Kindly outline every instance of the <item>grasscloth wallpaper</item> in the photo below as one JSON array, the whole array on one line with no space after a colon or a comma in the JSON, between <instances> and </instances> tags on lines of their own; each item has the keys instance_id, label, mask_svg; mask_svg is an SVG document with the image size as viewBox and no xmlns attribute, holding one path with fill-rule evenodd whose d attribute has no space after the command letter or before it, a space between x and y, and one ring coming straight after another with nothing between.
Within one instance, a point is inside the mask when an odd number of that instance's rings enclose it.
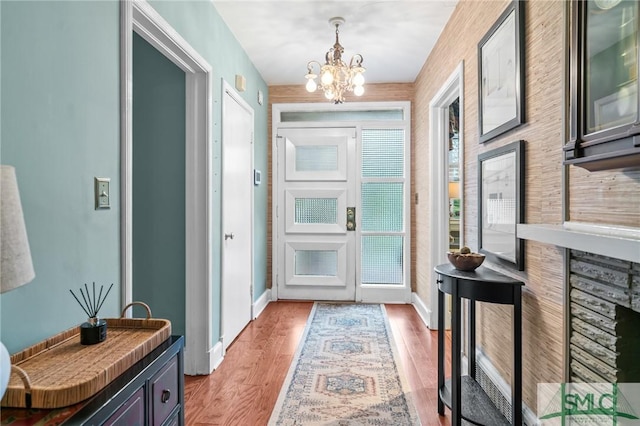
<instances>
[{"instance_id":1,"label":"grasscloth wallpaper","mask_svg":"<svg viewBox=\"0 0 640 426\"><path fill-rule=\"evenodd\" d=\"M428 144L428 103L460 62L464 60L464 197L465 241L472 249L477 249L477 155L519 139L526 140L525 219L527 223L563 223L562 200L567 196L566 219L584 222L603 223L640 227L640 173L613 171L591 173L575 167L568 167L566 183L563 188L562 147L564 143L565 123L565 27L569 11L565 1L531 0L525 4L525 124L484 144L478 142L478 121L477 44L508 5L508 1L463 1L459 4L415 83L415 141L414 158L428 158L430 151ZM535 413L536 407L536 385L541 382L556 382L564 380L563 294L564 290L563 251L553 246L526 241L525 272L506 272L523 280L526 284L523 303L523 400ZM485 305L480 308L477 328L479 344L506 380L510 383L511 363L511 308ZM416 287L421 298L426 301L432 280L428 243L429 205L417 205L416 210ZM429 193L427 162L414 163L415 191L420 192L421 199Z\"/></svg>"},{"instance_id":2,"label":"grasscloth wallpaper","mask_svg":"<svg viewBox=\"0 0 640 426\"><path fill-rule=\"evenodd\" d=\"M520 139L526 141L525 156L525 220L529 223L562 223L562 170L563 116L564 6L562 1L533 1L525 4L525 124L484 144L478 142L478 71L477 44L508 5L509 1L461 1L416 81L416 157L429 156L429 148L426 144L428 132L428 103L460 61L464 61L464 197L465 241L472 249L477 250L477 158L479 154ZM523 395L525 404L535 411L537 382L560 382L563 377L563 259L560 249L531 242L526 242L526 268L524 272L506 272L523 280L526 285L523 295ZM478 343L509 384L511 371L511 308L481 304L477 323ZM429 206L418 206L416 216L425 222L418 221L417 236L418 293L425 296L432 281L426 243L420 235L427 234ZM416 164L416 191L429 192L429 186L419 184L425 181L428 171Z\"/></svg>"},{"instance_id":3,"label":"grasscloth wallpaper","mask_svg":"<svg viewBox=\"0 0 640 426\"><path fill-rule=\"evenodd\" d=\"M431 189L428 166L431 153L429 142L429 103L460 63L464 62L464 103L461 107L464 115L464 236L466 244L477 250L477 158L479 154L520 139L526 140L525 195L525 223L563 223L563 200L566 196L566 220L640 227L640 172L605 171L591 173L573 166L566 169L566 178L563 185L562 149L565 131L565 25L569 11L566 2L554 0L528 0L525 6L525 124L484 144L478 143L478 76L477 44L509 4L507 0L484 1L461 0L414 84L367 86L368 93L363 101L412 100L412 190L419 195L420 203L412 205L412 286L424 303L429 303L429 289L434 284L429 249L430 245L429 224L433 207L428 202ZM536 412L536 385L541 382L559 382L564 380L564 278L562 249L528 240L525 247L525 271L504 271L526 282L523 304L523 394L525 404ZM477 327L478 343L509 384L511 371L511 308L486 305L480 307ZM302 86L270 86L270 103L324 101L320 98L307 95Z\"/></svg>"}]
</instances>

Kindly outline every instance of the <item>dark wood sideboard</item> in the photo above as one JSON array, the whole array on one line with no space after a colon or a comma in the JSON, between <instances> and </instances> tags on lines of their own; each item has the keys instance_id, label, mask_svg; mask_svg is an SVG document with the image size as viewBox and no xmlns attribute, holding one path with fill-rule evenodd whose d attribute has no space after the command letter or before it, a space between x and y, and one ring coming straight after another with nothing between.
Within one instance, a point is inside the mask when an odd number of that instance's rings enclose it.
<instances>
[{"instance_id":1,"label":"dark wood sideboard","mask_svg":"<svg viewBox=\"0 0 640 426\"><path fill-rule=\"evenodd\" d=\"M184 336L171 336L141 360L129 368L98 393L87 400L72 406L54 410L6 408L2 408L2 425L21 426L37 424L50 425L90 425L165 426L184 425Z\"/></svg>"}]
</instances>

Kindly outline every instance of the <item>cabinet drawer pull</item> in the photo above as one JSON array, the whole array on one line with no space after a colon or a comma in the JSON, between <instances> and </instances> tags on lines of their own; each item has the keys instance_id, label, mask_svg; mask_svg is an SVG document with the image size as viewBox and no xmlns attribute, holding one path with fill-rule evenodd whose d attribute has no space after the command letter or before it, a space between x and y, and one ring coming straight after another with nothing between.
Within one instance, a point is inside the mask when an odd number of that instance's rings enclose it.
<instances>
[{"instance_id":1,"label":"cabinet drawer pull","mask_svg":"<svg viewBox=\"0 0 640 426\"><path fill-rule=\"evenodd\" d=\"M166 389L162 391L161 397L161 401L162 403L166 403L169 401L171 394L170 390Z\"/></svg>"}]
</instances>

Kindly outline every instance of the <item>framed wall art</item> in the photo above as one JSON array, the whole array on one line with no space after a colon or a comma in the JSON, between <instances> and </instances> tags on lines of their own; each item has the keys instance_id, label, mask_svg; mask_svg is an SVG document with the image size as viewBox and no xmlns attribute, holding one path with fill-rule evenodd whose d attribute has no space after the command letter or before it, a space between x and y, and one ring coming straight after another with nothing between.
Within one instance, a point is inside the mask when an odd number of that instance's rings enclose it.
<instances>
[{"instance_id":1,"label":"framed wall art","mask_svg":"<svg viewBox=\"0 0 640 426\"><path fill-rule=\"evenodd\" d=\"M522 124L524 119L524 39L523 35L524 27L524 8L525 2L514 0L502 14L478 44L479 118L479 141L483 143Z\"/></svg>"},{"instance_id":2,"label":"framed wall art","mask_svg":"<svg viewBox=\"0 0 640 426\"><path fill-rule=\"evenodd\" d=\"M524 157L525 143L522 139L502 147L478 155L478 244L480 252L486 254L488 259L498 263L524 270L524 240L517 238L516 231L516 224L524 222Z\"/></svg>"}]
</instances>

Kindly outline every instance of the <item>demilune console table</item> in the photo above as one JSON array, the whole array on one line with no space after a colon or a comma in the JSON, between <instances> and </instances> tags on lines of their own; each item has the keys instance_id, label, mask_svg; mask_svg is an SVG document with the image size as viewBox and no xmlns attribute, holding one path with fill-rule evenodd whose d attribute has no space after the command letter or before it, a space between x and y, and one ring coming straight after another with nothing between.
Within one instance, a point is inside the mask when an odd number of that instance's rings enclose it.
<instances>
[{"instance_id":1,"label":"demilune console table","mask_svg":"<svg viewBox=\"0 0 640 426\"><path fill-rule=\"evenodd\" d=\"M495 406L476 380L475 337L475 301L513 305L513 366L511 387L512 397L512 425L522 425L522 319L521 290L524 283L482 266L472 272L459 271L449 264L443 264L434 267L438 277L438 413L444 416L444 404L451 409L452 425L461 425L462 419L478 425L510 425L508 421ZM451 378L445 381L444 364L444 308L444 293L452 295L451 320ZM469 335L469 375L461 376L461 299L469 299L468 325Z\"/></svg>"}]
</instances>

